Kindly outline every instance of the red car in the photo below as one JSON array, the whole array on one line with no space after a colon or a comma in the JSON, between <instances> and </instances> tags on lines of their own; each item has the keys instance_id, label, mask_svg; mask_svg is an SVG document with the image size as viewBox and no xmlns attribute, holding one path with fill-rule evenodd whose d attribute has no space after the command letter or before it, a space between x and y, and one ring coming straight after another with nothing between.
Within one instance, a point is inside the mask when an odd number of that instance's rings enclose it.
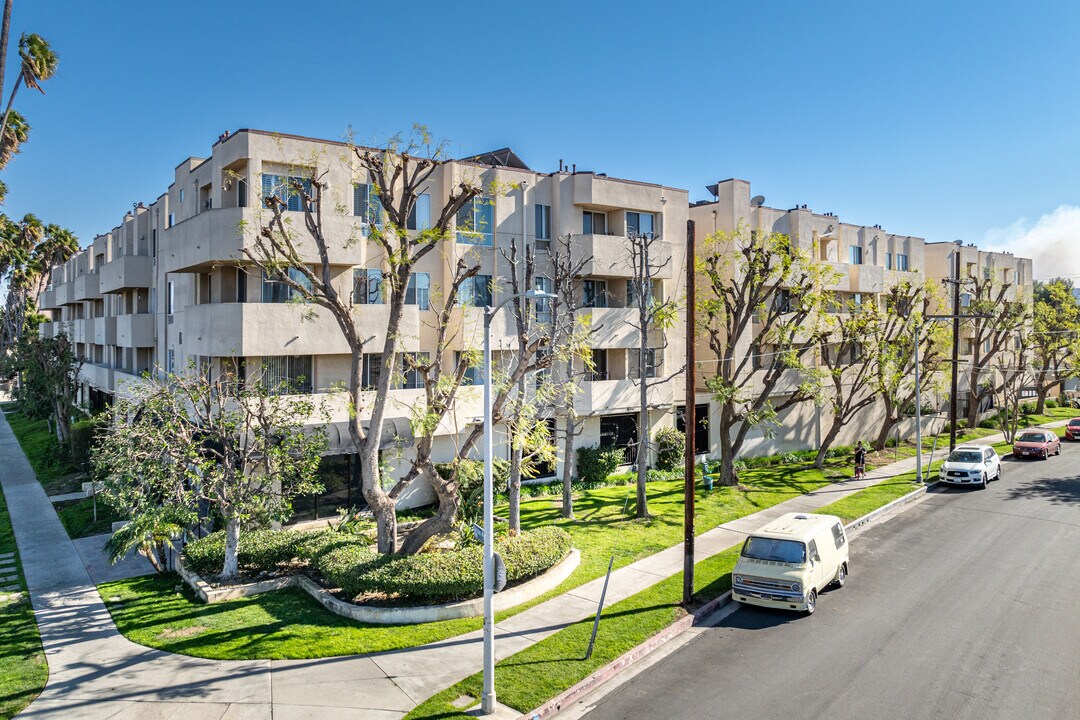
<instances>
[{"instance_id":1,"label":"red car","mask_svg":"<svg viewBox=\"0 0 1080 720\"><path fill-rule=\"evenodd\" d=\"M1048 430L1029 430L1022 432L1013 442L1013 458L1031 457L1038 457L1046 460L1051 454L1060 455L1061 449L1060 439L1052 432Z\"/></svg>"},{"instance_id":2,"label":"red car","mask_svg":"<svg viewBox=\"0 0 1080 720\"><path fill-rule=\"evenodd\" d=\"M1072 418L1067 424L1065 428L1065 438L1071 441L1080 440L1080 418Z\"/></svg>"}]
</instances>

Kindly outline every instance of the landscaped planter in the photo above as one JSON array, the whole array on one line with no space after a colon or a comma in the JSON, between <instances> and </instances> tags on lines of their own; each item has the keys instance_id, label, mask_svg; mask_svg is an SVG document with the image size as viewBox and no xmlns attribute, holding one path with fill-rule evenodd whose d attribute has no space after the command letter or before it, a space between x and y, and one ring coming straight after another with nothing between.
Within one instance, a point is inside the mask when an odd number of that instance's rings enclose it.
<instances>
[{"instance_id":1,"label":"landscaped planter","mask_svg":"<svg viewBox=\"0 0 1080 720\"><path fill-rule=\"evenodd\" d=\"M184 566L181 559L177 557L177 571L202 600L209 603L231 600L289 587L297 587L305 591L324 607L334 613L361 622L375 624L412 624L481 616L483 612L483 597L447 604L404 607L384 607L354 604L340 599L306 575L296 574L249 583L216 588L212 586L196 573ZM512 608L542 595L560 585L577 567L580 561L579 550L572 548L561 560L542 574L520 584L506 589L493 597L496 611Z\"/></svg>"}]
</instances>

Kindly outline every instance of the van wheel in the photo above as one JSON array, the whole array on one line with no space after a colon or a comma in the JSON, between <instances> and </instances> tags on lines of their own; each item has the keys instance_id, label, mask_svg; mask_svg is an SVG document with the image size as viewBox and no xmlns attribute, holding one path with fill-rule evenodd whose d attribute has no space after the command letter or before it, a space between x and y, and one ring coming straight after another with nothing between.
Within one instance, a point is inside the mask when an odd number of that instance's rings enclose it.
<instances>
[{"instance_id":1,"label":"van wheel","mask_svg":"<svg viewBox=\"0 0 1080 720\"><path fill-rule=\"evenodd\" d=\"M816 608L817 593L815 589L811 589L808 593L807 597L806 612L808 615L813 614Z\"/></svg>"},{"instance_id":2,"label":"van wheel","mask_svg":"<svg viewBox=\"0 0 1080 720\"><path fill-rule=\"evenodd\" d=\"M836 578L834 581L834 583L837 588L841 588L845 585L846 581L847 571L847 567L846 563L842 563L838 569Z\"/></svg>"}]
</instances>

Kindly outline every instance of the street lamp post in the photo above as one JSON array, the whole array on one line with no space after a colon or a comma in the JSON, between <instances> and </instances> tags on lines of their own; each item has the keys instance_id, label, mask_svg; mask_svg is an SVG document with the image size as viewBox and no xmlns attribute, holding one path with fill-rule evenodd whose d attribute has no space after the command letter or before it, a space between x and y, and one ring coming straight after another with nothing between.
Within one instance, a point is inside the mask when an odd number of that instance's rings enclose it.
<instances>
[{"instance_id":1,"label":"street lamp post","mask_svg":"<svg viewBox=\"0 0 1080 720\"><path fill-rule=\"evenodd\" d=\"M483 355L484 388L483 392L484 414L483 447L484 460L483 493L483 568L484 590L483 655L483 695L481 701L481 712L486 715L495 713L496 699L494 680L494 614L493 607L494 581L493 474L493 442L492 373L490 328L492 319L503 306L514 300L521 299L525 301L532 300L555 299L555 294L533 289L507 297L496 306L484 308L484 332Z\"/></svg>"}]
</instances>

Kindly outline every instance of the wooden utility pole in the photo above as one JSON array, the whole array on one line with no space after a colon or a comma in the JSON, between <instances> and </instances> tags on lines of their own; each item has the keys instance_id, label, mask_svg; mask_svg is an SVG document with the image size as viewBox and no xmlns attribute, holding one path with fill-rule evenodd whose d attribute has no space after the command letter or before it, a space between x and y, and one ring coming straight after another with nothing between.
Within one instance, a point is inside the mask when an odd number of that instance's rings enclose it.
<instances>
[{"instance_id":1,"label":"wooden utility pole","mask_svg":"<svg viewBox=\"0 0 1080 720\"><path fill-rule=\"evenodd\" d=\"M957 406L959 343L960 319L961 251L962 243L957 241L955 256L953 279L953 306L952 310L953 318L951 384L950 409L950 453L955 450L957 433ZM972 401L973 394L969 387L968 402Z\"/></svg>"},{"instance_id":2,"label":"wooden utility pole","mask_svg":"<svg viewBox=\"0 0 1080 720\"><path fill-rule=\"evenodd\" d=\"M686 311L685 318L686 340L686 392L684 416L684 426L686 430L684 491L684 561L683 604L688 606L694 593L695 522L695 470L696 404L695 327L696 322L695 251L695 223L690 219L687 224L686 259Z\"/></svg>"}]
</instances>

